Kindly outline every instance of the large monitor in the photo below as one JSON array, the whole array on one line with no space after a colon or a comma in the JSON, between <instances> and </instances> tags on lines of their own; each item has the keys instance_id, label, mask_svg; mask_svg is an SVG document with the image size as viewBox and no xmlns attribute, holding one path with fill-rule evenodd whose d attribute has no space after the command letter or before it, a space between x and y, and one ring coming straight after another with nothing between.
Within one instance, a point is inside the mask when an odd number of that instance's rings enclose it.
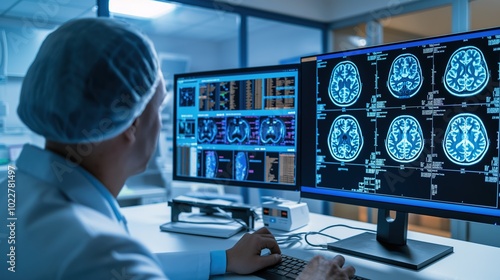
<instances>
[{"instance_id":1,"label":"large monitor","mask_svg":"<svg viewBox=\"0 0 500 280\"><path fill-rule=\"evenodd\" d=\"M500 69L500 29L484 30L370 47L301 58L301 110L308 113L302 115L301 196L311 198L378 208L377 234L366 233L331 244L331 248L338 251L416 269L420 268L452 252L452 247L418 242L406 238L408 212L414 213L495 224L500 223L499 157L500 95L499 75ZM390 210L396 211L396 217L388 215Z\"/></svg>"},{"instance_id":2,"label":"large monitor","mask_svg":"<svg viewBox=\"0 0 500 280\"><path fill-rule=\"evenodd\" d=\"M177 180L195 182L297 191L299 189L297 168L298 158L298 75L299 64L268 66L179 74L174 76L174 124L173 179Z\"/></svg>"}]
</instances>

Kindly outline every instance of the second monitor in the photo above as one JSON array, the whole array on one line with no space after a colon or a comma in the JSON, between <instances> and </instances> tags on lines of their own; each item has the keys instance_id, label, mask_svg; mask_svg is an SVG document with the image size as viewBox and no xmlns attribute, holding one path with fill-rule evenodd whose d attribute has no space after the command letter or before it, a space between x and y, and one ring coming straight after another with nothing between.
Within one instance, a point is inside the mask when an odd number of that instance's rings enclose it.
<instances>
[{"instance_id":1,"label":"second monitor","mask_svg":"<svg viewBox=\"0 0 500 280\"><path fill-rule=\"evenodd\" d=\"M296 165L298 144L297 140L298 118L298 64L282 65L210 71L175 75L174 80L174 159L173 176L174 180L287 190L298 190Z\"/></svg>"},{"instance_id":2,"label":"second monitor","mask_svg":"<svg viewBox=\"0 0 500 280\"><path fill-rule=\"evenodd\" d=\"M303 135L317 135L313 144L303 142L301 164L301 195L304 197L378 208L377 235L364 234L329 245L337 251L408 267L418 269L450 253L453 248L439 244L415 242L407 238L408 213L412 213L494 224L500 224L499 143L500 105L500 28L489 29L357 49L302 58L301 70L302 110L309 113L302 115L301 122L309 124L301 130ZM398 211L394 218L389 215L389 210Z\"/></svg>"}]
</instances>

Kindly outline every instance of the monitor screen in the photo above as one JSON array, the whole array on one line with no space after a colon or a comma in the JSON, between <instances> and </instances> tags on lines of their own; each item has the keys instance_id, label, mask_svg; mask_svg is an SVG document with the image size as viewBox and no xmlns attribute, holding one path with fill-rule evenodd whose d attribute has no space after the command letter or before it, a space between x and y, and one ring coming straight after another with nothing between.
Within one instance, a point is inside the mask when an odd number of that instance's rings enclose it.
<instances>
[{"instance_id":1,"label":"monitor screen","mask_svg":"<svg viewBox=\"0 0 500 280\"><path fill-rule=\"evenodd\" d=\"M483 30L306 57L301 58L301 110L309 113L302 118L302 137L314 135L309 142L302 141L301 196L378 208L496 224L500 222L499 160L500 92L499 82L500 62L500 29Z\"/></svg>"},{"instance_id":2,"label":"monitor screen","mask_svg":"<svg viewBox=\"0 0 500 280\"><path fill-rule=\"evenodd\" d=\"M174 159L173 176L175 180L286 190L299 190L297 169L296 171L298 143L297 139L298 129L298 64L258 67L179 74L174 76Z\"/></svg>"}]
</instances>

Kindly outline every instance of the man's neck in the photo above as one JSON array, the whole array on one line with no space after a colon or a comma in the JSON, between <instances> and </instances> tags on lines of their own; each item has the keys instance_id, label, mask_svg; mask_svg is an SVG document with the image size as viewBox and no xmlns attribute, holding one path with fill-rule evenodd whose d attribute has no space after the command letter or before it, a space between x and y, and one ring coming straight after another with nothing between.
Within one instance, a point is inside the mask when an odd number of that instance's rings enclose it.
<instances>
[{"instance_id":1,"label":"man's neck","mask_svg":"<svg viewBox=\"0 0 500 280\"><path fill-rule=\"evenodd\" d=\"M74 144L65 144L46 141L45 150L49 150L67 159L80 166L90 173L106 187L114 197L117 197L123 187L128 176L124 172L125 168L120 164L124 161L111 156L109 150L102 147L102 143L94 144L96 143ZM79 145L85 145L85 149L79 148ZM79 153L79 150L86 151ZM103 148L108 151L103 152Z\"/></svg>"}]
</instances>

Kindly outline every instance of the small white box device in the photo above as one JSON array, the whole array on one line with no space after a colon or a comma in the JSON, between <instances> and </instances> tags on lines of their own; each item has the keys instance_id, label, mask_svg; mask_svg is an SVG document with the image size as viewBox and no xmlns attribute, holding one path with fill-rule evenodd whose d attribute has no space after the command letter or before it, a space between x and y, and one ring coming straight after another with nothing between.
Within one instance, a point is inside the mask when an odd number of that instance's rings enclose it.
<instances>
[{"instance_id":1,"label":"small white box device","mask_svg":"<svg viewBox=\"0 0 500 280\"><path fill-rule=\"evenodd\" d=\"M309 221L309 212L307 204L304 202L298 203L298 202L284 200L265 202L262 205L262 214L264 225L270 228L275 229L286 231L291 231L306 225Z\"/></svg>"}]
</instances>

